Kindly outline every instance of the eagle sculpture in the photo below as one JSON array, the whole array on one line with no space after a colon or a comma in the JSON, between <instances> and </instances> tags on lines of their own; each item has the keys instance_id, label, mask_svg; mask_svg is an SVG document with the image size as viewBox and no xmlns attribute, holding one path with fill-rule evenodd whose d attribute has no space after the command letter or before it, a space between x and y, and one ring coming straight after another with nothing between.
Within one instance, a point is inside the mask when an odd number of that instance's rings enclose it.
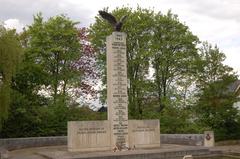
<instances>
[{"instance_id":1,"label":"eagle sculpture","mask_svg":"<svg viewBox=\"0 0 240 159\"><path fill-rule=\"evenodd\" d=\"M103 19L107 20L113 27L115 31L116 31L120 32L122 27L123 23L127 17L127 15L126 15L122 17L121 17L120 21L117 21L115 17L107 12L105 11L99 11L99 13Z\"/></svg>"}]
</instances>

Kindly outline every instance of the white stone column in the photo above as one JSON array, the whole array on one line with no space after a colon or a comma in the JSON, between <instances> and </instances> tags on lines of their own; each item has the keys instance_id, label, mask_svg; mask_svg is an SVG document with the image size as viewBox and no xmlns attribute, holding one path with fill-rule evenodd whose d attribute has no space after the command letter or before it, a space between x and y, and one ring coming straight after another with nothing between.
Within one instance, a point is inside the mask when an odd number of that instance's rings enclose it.
<instances>
[{"instance_id":1,"label":"white stone column","mask_svg":"<svg viewBox=\"0 0 240 159\"><path fill-rule=\"evenodd\" d=\"M109 122L110 120L111 144L112 149L116 147L122 148L126 146L128 147L128 106L127 83L127 70L126 47L126 34L122 32L114 32L109 36L107 38L107 95L108 117Z\"/></svg>"}]
</instances>

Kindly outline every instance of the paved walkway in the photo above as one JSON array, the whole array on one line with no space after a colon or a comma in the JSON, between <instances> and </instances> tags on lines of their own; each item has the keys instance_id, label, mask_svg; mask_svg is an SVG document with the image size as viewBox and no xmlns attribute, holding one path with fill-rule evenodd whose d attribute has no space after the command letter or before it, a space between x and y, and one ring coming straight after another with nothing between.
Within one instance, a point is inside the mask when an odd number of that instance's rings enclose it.
<instances>
[{"instance_id":1,"label":"paved walkway","mask_svg":"<svg viewBox=\"0 0 240 159\"><path fill-rule=\"evenodd\" d=\"M47 151L54 152L58 151L62 151L66 149L66 146L49 146L47 147L42 147L30 148L22 149L11 151L9 153L9 159L45 159L47 158L39 154L39 152L43 152Z\"/></svg>"},{"instance_id":2,"label":"paved walkway","mask_svg":"<svg viewBox=\"0 0 240 159\"><path fill-rule=\"evenodd\" d=\"M88 157L88 156L92 157L97 156L104 156L125 155L134 154L145 153L143 154L150 153L168 152L175 151L187 150L196 149L200 149L204 147L189 146L177 145L164 145L166 144L160 146L162 147L158 149L141 149L128 151L114 152L109 151L101 152L87 152L81 153L77 152L71 153L67 151L67 147L65 146L52 146L46 147L30 148L11 151L9 153L9 159L33 159L60 158L58 159L65 158ZM229 152L234 153L239 153L240 156L240 145L231 145L229 146L217 146L213 148L210 148L210 150L217 151Z\"/></svg>"},{"instance_id":3,"label":"paved walkway","mask_svg":"<svg viewBox=\"0 0 240 159\"><path fill-rule=\"evenodd\" d=\"M30 148L17 150L11 151L9 153L9 158L12 159L37 159L56 158L68 158L81 157L105 156L116 155L120 155L137 154L141 152L142 153L152 153L156 151L164 151L181 150L186 148L189 149L193 148L195 146L190 146L172 145L161 145L161 148L159 149L148 149L144 150L140 149L136 150L128 151L115 152L109 151L89 152L80 152L82 153L76 152L71 152L71 153L67 151L67 147L65 146L52 146L46 147Z\"/></svg>"},{"instance_id":4,"label":"paved walkway","mask_svg":"<svg viewBox=\"0 0 240 159\"><path fill-rule=\"evenodd\" d=\"M210 149L210 150L217 151L221 151L225 154L227 154L232 155L230 154L240 156L240 145L228 145L226 146L217 146Z\"/></svg>"}]
</instances>

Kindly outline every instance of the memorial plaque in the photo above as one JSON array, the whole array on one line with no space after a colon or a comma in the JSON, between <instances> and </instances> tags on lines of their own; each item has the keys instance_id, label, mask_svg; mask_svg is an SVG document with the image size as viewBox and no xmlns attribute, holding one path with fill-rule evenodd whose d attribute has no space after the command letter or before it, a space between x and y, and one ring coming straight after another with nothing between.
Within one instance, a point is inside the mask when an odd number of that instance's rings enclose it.
<instances>
[{"instance_id":1,"label":"memorial plaque","mask_svg":"<svg viewBox=\"0 0 240 159\"><path fill-rule=\"evenodd\" d=\"M89 151L106 150L110 150L110 140L109 142L110 134L110 126L109 121L69 121L68 124L68 150L71 151Z\"/></svg>"},{"instance_id":2,"label":"memorial plaque","mask_svg":"<svg viewBox=\"0 0 240 159\"><path fill-rule=\"evenodd\" d=\"M128 108L127 106L128 102L127 89L127 72L126 49L126 34L121 32L113 32L113 34L107 37L107 94L108 116L108 120L110 121L111 137L111 144L112 148L117 147L123 148L129 146L128 143Z\"/></svg>"},{"instance_id":3,"label":"memorial plaque","mask_svg":"<svg viewBox=\"0 0 240 159\"><path fill-rule=\"evenodd\" d=\"M215 144L214 133L213 131L205 131L204 134L204 146L207 147L214 147Z\"/></svg>"},{"instance_id":4,"label":"memorial plaque","mask_svg":"<svg viewBox=\"0 0 240 159\"><path fill-rule=\"evenodd\" d=\"M129 120L129 143L130 147L139 148L149 148L160 147L160 131L159 120Z\"/></svg>"}]
</instances>

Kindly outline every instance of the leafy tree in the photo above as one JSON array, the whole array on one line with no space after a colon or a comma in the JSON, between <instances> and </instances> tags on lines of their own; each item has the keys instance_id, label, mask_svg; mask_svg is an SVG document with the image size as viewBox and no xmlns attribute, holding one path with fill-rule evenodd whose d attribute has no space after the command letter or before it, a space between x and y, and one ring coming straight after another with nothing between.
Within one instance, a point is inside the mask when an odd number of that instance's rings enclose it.
<instances>
[{"instance_id":1,"label":"leafy tree","mask_svg":"<svg viewBox=\"0 0 240 159\"><path fill-rule=\"evenodd\" d=\"M20 58L22 53L22 49L19 41L18 36L15 31L16 30L7 30L2 26L0 24L0 128L1 128L3 121L6 120L6 119L8 115L8 111L10 103L10 98L11 86L12 78L16 71L18 65L20 61Z\"/></svg>"},{"instance_id":2,"label":"leafy tree","mask_svg":"<svg viewBox=\"0 0 240 159\"><path fill-rule=\"evenodd\" d=\"M233 107L233 102L234 104L237 100L236 93L229 90L229 85L231 85L236 78L234 78L231 76L227 76L220 80L212 83L207 86L204 87L202 91L203 91L199 98L196 109L198 116L200 124L204 127L209 128L214 130L216 135L217 140L238 138L239 134L240 127L238 122L237 121L239 115L236 107Z\"/></svg>"},{"instance_id":3,"label":"leafy tree","mask_svg":"<svg viewBox=\"0 0 240 159\"><path fill-rule=\"evenodd\" d=\"M154 70L154 82L157 94L158 101L159 107L159 112L163 109L167 103L167 98L171 95L169 93L172 86L180 83L177 81L182 81L192 74L196 60L198 56L196 46L198 42L198 38L192 34L187 26L183 24L178 20L177 15L172 14L170 10L167 15L163 15L159 13L155 16L154 34L153 38L152 47L153 52L152 55L152 63Z\"/></svg>"},{"instance_id":4,"label":"leafy tree","mask_svg":"<svg viewBox=\"0 0 240 159\"><path fill-rule=\"evenodd\" d=\"M79 98L88 98L93 97L91 98L96 98L98 93L94 87L99 84L99 71L97 67L96 56L96 54L89 40L89 29L84 27L83 28L79 28L78 31L79 41L82 47L81 48L81 52L82 52L81 56L73 65L73 67L81 72L81 76L82 76L79 86L77 87L72 88L72 91L74 95L74 99Z\"/></svg>"},{"instance_id":5,"label":"leafy tree","mask_svg":"<svg viewBox=\"0 0 240 159\"><path fill-rule=\"evenodd\" d=\"M68 88L76 84L81 81L80 77L81 72L73 67L74 63L80 58L81 52L81 47L79 42L78 31L75 26L77 23L73 22L68 18L62 15L54 17L51 17L48 21L44 22L41 14L39 14L34 17L34 22L27 31L28 33L28 44L27 49L29 57L36 65L42 69L45 76L45 80L48 85L46 85L45 89L47 88L54 100L54 103L61 102L65 103L66 98L67 96Z\"/></svg>"},{"instance_id":6,"label":"leafy tree","mask_svg":"<svg viewBox=\"0 0 240 159\"><path fill-rule=\"evenodd\" d=\"M183 107L178 107L170 105L170 106L164 108L164 111L161 112L160 120L161 122L161 133L172 134L176 134L199 133L203 133L203 128L202 130L201 126L197 125L197 123L192 122L191 118L191 109L181 108Z\"/></svg>"},{"instance_id":7,"label":"leafy tree","mask_svg":"<svg viewBox=\"0 0 240 159\"><path fill-rule=\"evenodd\" d=\"M224 53L220 52L216 45L214 48L208 43L204 43L201 49L201 56L202 60L200 64L199 71L197 75L198 79L198 86L200 90L198 96L199 100L197 102L196 109L196 113L200 123L204 127L209 128L215 130L216 135L218 140L235 138L240 135L237 133L240 128L239 123L237 123L238 113L237 108L233 107L233 103L237 102L237 98L236 93L229 89L232 83L238 79L234 72L232 72L232 68L228 66L223 64L225 57Z\"/></svg>"},{"instance_id":8,"label":"leafy tree","mask_svg":"<svg viewBox=\"0 0 240 159\"><path fill-rule=\"evenodd\" d=\"M223 79L223 77L230 75L235 75L232 68L227 65L224 65L223 62L226 58L225 54L222 52L220 52L219 48L216 46L213 47L212 45L207 42L203 42L202 45L203 46L199 49L200 51L200 60L198 60L198 65L197 74L196 72L198 87L202 88L211 83L219 80Z\"/></svg>"},{"instance_id":9,"label":"leafy tree","mask_svg":"<svg viewBox=\"0 0 240 159\"><path fill-rule=\"evenodd\" d=\"M44 22L41 15L37 15L33 24L28 28L23 31L20 35L20 40L25 52L22 63L19 67L18 71L13 79L11 97L16 100L11 100L10 107L9 117L6 121L1 132L0 131L1 137L15 137L38 136L61 135L65 135L67 130L67 120L83 120L102 119L106 117L94 112L88 108L78 108L79 104L75 102L77 97L85 95L96 95L96 92L93 87L94 83L98 77L97 70L95 70L95 54L88 40L88 30L85 28L77 28L73 27L71 32L70 26L66 26L66 31L50 25L50 21L65 25L65 21L71 21L63 16L52 17L48 21ZM69 49L66 56L60 51L59 56L66 58L65 60L70 63L70 69L68 76L63 70L63 64L64 60L60 61L60 71L58 76L60 81L57 98L55 104L53 102L54 93L51 81L53 75L51 71L46 69L52 68L51 61L54 65L56 61L53 57L54 52L58 49L52 50L56 46L59 50L65 45L59 46L61 44L66 44L69 48L72 40L77 40L76 44L79 48L78 52L70 52L74 49ZM68 77L69 82L66 86L66 95L63 94L63 88L62 77ZM76 57L71 54L77 54ZM49 63L49 67L45 65ZM57 18L59 21L55 22ZM48 57L51 59L47 61ZM66 25L70 24L66 22ZM68 100L66 104L66 99Z\"/></svg>"},{"instance_id":10,"label":"leafy tree","mask_svg":"<svg viewBox=\"0 0 240 159\"><path fill-rule=\"evenodd\" d=\"M47 24L44 23L50 23L50 21L44 22L40 14L35 17L35 23L30 26L29 29L25 29L21 34L21 42L26 51L24 58L23 63L19 72L15 80L15 89L24 94L30 97L32 95L39 95L39 92L48 92L46 93L54 94L52 82L53 79L49 77L52 74L50 70L49 71L51 64L55 62L46 59L50 58L52 60L49 56L54 53L50 51L55 45L53 39L52 43L48 43L48 47L44 45L44 41L51 39L56 35L48 34L43 29L36 28ZM95 56L94 51L88 39L88 28L79 28L75 30L77 28L73 28L76 34L72 34L73 38L77 39L79 43L81 47L79 52L65 52L66 56L61 54L61 58L66 58L65 60L71 64L66 66L69 71L63 71L63 61L60 61L60 65L59 67L60 71L58 77L59 77L58 96L60 98L69 95L69 102L74 102L77 98L89 95L96 97L97 91L93 88L98 78L98 72L96 68ZM70 48L71 43L68 44L67 40L71 39L71 35L66 32L62 34L65 35L65 41ZM61 77L62 78L69 83L64 85ZM62 37L61 37L60 33L57 36L63 41ZM46 66L47 62L50 66L49 67ZM63 30L61 30L57 32L63 32ZM60 45L59 42L54 41ZM67 51L74 51L71 49ZM51 28L54 29L60 29L58 28ZM40 35L42 34L46 34L48 35ZM76 55L70 55L72 54L78 54Z\"/></svg>"}]
</instances>

